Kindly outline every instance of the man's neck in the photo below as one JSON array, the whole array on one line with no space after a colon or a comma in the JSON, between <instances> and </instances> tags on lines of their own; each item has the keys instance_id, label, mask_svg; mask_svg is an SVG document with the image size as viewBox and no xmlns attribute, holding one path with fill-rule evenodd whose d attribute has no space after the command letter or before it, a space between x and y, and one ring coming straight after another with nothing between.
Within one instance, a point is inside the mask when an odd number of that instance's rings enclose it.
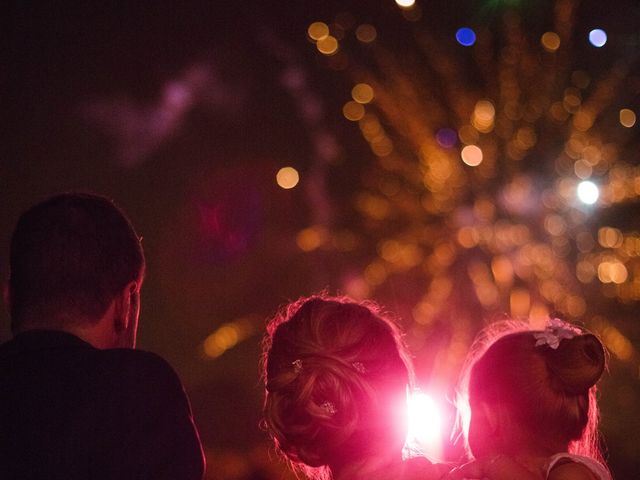
<instances>
[{"instance_id":1,"label":"man's neck","mask_svg":"<svg viewBox=\"0 0 640 480\"><path fill-rule=\"evenodd\" d=\"M55 331L67 333L77 337L96 348L101 349L113 348L118 345L114 341L114 336L109 326L108 318L103 317L99 320L80 318L49 319L46 321L30 322L25 326L14 332L14 335L31 331Z\"/></svg>"}]
</instances>

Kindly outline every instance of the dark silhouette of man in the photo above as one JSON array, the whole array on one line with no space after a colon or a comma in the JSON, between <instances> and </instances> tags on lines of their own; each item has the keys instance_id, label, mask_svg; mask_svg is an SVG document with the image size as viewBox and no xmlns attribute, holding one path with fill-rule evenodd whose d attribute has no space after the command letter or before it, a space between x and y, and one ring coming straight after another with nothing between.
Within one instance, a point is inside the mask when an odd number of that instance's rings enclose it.
<instances>
[{"instance_id":1,"label":"dark silhouette of man","mask_svg":"<svg viewBox=\"0 0 640 480\"><path fill-rule=\"evenodd\" d=\"M0 346L0 479L161 479L200 480L204 472L203 455L187 397L178 378L170 366L155 354L134 350L145 261L139 239L127 218L110 200L96 195L71 193L54 196L26 211L19 219L11 241L10 276L6 294L14 338Z\"/></svg>"}]
</instances>

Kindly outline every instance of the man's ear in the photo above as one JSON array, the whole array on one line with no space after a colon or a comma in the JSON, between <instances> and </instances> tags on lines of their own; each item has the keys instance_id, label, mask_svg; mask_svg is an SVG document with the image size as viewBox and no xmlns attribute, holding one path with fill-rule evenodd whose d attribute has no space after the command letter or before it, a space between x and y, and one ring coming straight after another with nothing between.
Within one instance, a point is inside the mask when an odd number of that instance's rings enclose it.
<instances>
[{"instance_id":1,"label":"man's ear","mask_svg":"<svg viewBox=\"0 0 640 480\"><path fill-rule=\"evenodd\" d=\"M132 320L130 313L132 307L137 308L139 291L137 282L134 281L127 284L115 298L115 310L114 327L117 333L126 330Z\"/></svg>"},{"instance_id":2,"label":"man's ear","mask_svg":"<svg viewBox=\"0 0 640 480\"><path fill-rule=\"evenodd\" d=\"M11 293L10 284L8 281L4 281L6 282L3 282L3 297L4 303L6 306L8 312L10 312L11 308Z\"/></svg>"}]
</instances>

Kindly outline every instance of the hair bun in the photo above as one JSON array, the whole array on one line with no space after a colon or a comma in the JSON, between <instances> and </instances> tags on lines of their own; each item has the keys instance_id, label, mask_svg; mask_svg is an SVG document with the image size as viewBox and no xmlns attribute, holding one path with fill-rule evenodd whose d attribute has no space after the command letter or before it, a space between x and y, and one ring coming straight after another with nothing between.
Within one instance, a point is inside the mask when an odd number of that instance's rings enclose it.
<instances>
[{"instance_id":1,"label":"hair bun","mask_svg":"<svg viewBox=\"0 0 640 480\"><path fill-rule=\"evenodd\" d=\"M556 350L549 349L547 353L547 364L556 379L560 384L560 388L568 393L576 395L586 393L600 378L604 370L606 362L605 350L599 339L592 334L583 334L570 339L563 339Z\"/></svg>"}]
</instances>

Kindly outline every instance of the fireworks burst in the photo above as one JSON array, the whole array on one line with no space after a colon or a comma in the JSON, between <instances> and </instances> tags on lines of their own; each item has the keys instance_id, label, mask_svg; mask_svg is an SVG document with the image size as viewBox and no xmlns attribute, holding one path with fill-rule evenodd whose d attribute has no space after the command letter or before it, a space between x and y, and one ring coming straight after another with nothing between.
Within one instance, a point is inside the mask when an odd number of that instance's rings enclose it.
<instances>
[{"instance_id":1,"label":"fireworks burst","mask_svg":"<svg viewBox=\"0 0 640 480\"><path fill-rule=\"evenodd\" d=\"M432 334L446 326L450 333L445 353L434 359L434 373L444 380L459 367L474 331L485 321L506 313L540 324L550 314L585 323L600 333L616 358L637 364L637 355L624 333L605 315L611 308L640 301L640 235L629 227L640 190L640 171L634 151L635 114L629 104L638 93L637 59L622 48L610 47L621 54L595 73L579 63L575 50L580 42L575 33L576 1L558 1L554 9L553 31L531 33L514 9L504 14L498 23L452 33L448 44L422 25L418 6L402 9L414 39L402 52L387 46L375 25L359 24L344 14L330 25L316 21L307 31L328 67L344 72L353 83L352 98L342 107L345 118L357 123L376 160L365 171L354 198L359 220L353 231L368 259L357 279L344 286L352 294L383 296L390 283L419 285L408 330L410 342L418 352ZM303 237L326 226L314 226L300 233ZM339 219L333 227L344 235Z\"/></svg>"}]
</instances>

